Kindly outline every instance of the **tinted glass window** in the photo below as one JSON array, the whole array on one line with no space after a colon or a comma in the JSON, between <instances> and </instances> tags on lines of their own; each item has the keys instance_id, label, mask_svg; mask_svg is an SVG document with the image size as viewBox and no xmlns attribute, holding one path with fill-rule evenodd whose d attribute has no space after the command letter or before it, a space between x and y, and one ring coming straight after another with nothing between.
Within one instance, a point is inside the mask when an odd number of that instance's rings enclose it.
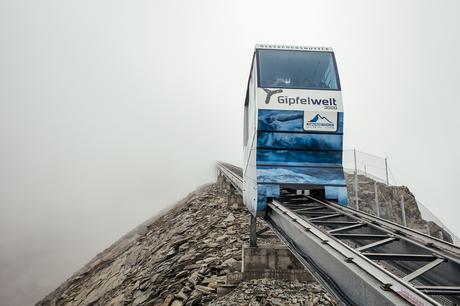
<instances>
[{"instance_id":1,"label":"tinted glass window","mask_svg":"<svg viewBox=\"0 0 460 306\"><path fill-rule=\"evenodd\" d=\"M335 90L339 89L339 84L333 54L330 52L271 50L258 50L259 74L259 87L268 87L314 89L330 89Z\"/></svg>"}]
</instances>

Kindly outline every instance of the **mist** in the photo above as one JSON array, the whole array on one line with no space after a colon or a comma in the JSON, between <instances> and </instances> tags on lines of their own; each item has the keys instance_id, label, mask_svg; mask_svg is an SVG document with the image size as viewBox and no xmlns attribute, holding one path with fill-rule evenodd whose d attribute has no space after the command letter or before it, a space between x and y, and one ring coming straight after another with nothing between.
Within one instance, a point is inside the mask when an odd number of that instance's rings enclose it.
<instances>
[{"instance_id":1,"label":"mist","mask_svg":"<svg viewBox=\"0 0 460 306\"><path fill-rule=\"evenodd\" d=\"M288 44L333 47L336 53L345 106L345 147L389 157L390 166L399 183L410 187L417 198L459 236L457 197L460 149L456 120L460 109L456 89L460 67L460 23L456 15L460 8L458 1L320 1L131 1L42 1L0 0L0 301L6 305L33 304L56 287L98 253L136 226L166 207L173 204L198 186L215 180L214 163L217 159L241 165L243 104L254 45L258 43Z\"/></svg>"}]
</instances>

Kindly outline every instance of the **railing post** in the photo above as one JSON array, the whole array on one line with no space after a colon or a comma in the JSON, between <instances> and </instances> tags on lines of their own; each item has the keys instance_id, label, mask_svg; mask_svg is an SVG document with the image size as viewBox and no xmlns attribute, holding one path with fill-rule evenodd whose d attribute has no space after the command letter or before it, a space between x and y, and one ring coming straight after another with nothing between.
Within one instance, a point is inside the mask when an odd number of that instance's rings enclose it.
<instances>
[{"instance_id":1,"label":"railing post","mask_svg":"<svg viewBox=\"0 0 460 306\"><path fill-rule=\"evenodd\" d=\"M401 212L402 224L403 226L407 226L406 220L405 207L404 199L404 195L401 195Z\"/></svg>"},{"instance_id":2,"label":"railing post","mask_svg":"<svg viewBox=\"0 0 460 306\"><path fill-rule=\"evenodd\" d=\"M386 184L389 185L389 181L388 168L388 162L386 157L385 159L385 163L386 179Z\"/></svg>"},{"instance_id":3,"label":"railing post","mask_svg":"<svg viewBox=\"0 0 460 306\"><path fill-rule=\"evenodd\" d=\"M257 245L257 226L256 228L257 217L251 214L250 217L250 239L249 243L250 247L256 247Z\"/></svg>"},{"instance_id":4,"label":"railing post","mask_svg":"<svg viewBox=\"0 0 460 306\"><path fill-rule=\"evenodd\" d=\"M377 217L380 217L380 209L379 205L378 192L377 183L378 182L374 181L374 187L375 199L376 209L376 213Z\"/></svg>"},{"instance_id":5,"label":"railing post","mask_svg":"<svg viewBox=\"0 0 460 306\"><path fill-rule=\"evenodd\" d=\"M355 203L356 209L360 210L359 209L358 198L358 179L357 166L356 149L354 149L354 161L355 171L354 175L355 183L354 181L355 199Z\"/></svg>"}]
</instances>

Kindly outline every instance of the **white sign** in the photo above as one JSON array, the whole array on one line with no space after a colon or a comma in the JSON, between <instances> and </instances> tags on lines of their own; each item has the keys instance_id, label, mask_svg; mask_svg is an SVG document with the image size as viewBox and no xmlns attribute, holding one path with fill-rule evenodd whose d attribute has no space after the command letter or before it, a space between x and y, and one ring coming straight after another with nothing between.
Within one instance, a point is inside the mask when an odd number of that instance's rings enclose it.
<instances>
[{"instance_id":1,"label":"white sign","mask_svg":"<svg viewBox=\"0 0 460 306\"><path fill-rule=\"evenodd\" d=\"M337 113L333 112L324 112L308 111L304 111L304 130L309 131L333 132L336 132L338 127L337 123L338 119Z\"/></svg>"},{"instance_id":2,"label":"white sign","mask_svg":"<svg viewBox=\"0 0 460 306\"><path fill-rule=\"evenodd\" d=\"M340 91L326 90L311 90L271 88L257 88L257 103L259 109L299 110L306 110L328 112L343 112L342 97Z\"/></svg>"}]
</instances>

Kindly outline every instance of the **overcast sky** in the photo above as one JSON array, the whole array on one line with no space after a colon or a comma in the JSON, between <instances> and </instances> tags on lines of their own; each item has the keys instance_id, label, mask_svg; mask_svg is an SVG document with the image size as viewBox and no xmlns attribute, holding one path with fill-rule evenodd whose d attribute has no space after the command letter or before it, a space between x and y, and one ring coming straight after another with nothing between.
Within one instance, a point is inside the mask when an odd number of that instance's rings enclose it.
<instances>
[{"instance_id":1,"label":"overcast sky","mask_svg":"<svg viewBox=\"0 0 460 306\"><path fill-rule=\"evenodd\" d=\"M13 305L30 304L48 293L95 255L126 232L202 184L214 180L213 162L218 159L240 164L242 159L242 133L243 101L253 48L256 43L270 43L333 47L336 53L345 106L345 146L389 158L390 167L398 183L409 186L418 199L459 235L460 231L458 194L460 166L458 75L460 68L460 6L458 1L190 1L0 0L0 301Z\"/></svg>"}]
</instances>

